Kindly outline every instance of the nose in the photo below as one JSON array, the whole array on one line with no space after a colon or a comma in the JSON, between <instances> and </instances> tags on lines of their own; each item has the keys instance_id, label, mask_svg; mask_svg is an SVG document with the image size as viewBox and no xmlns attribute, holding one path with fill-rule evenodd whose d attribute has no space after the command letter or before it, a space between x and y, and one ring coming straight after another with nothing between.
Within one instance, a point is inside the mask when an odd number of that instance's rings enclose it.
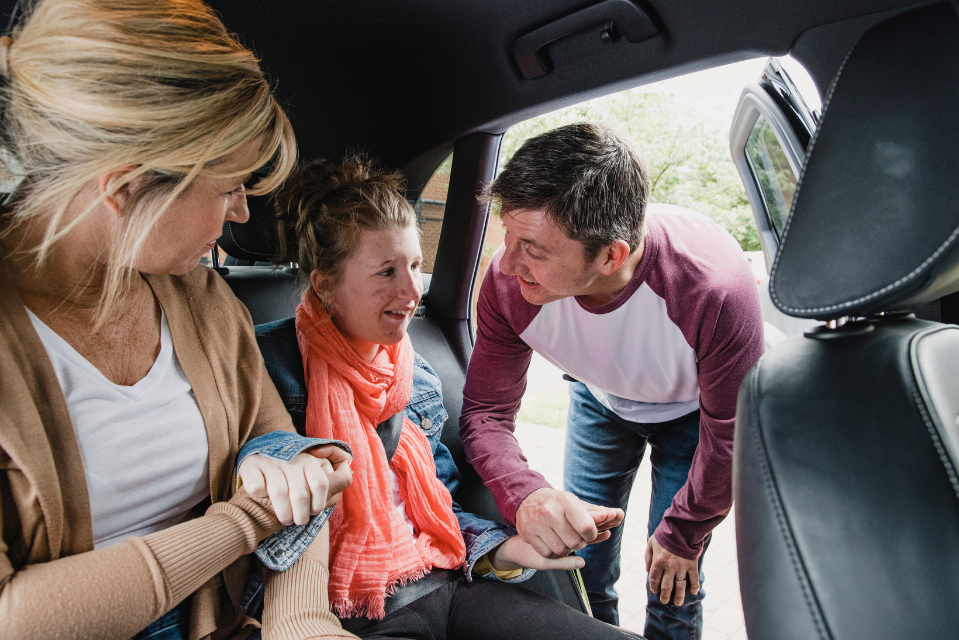
<instances>
[{"instance_id":1,"label":"nose","mask_svg":"<svg viewBox=\"0 0 959 640\"><path fill-rule=\"evenodd\" d=\"M233 221L241 224L246 222L250 219L250 214L244 188L241 185L241 191L240 196L229 200L228 210L226 217L226 221Z\"/></svg>"},{"instance_id":2,"label":"nose","mask_svg":"<svg viewBox=\"0 0 959 640\"><path fill-rule=\"evenodd\" d=\"M422 297L423 291L422 273L418 270L409 269L400 283L399 289L397 292L397 298L405 303L411 302L418 303Z\"/></svg>"},{"instance_id":3,"label":"nose","mask_svg":"<svg viewBox=\"0 0 959 640\"><path fill-rule=\"evenodd\" d=\"M519 242L512 239L507 232L505 240L505 248L504 253L500 260L499 267L500 271L505 275L515 276L520 275L525 272L521 258Z\"/></svg>"}]
</instances>

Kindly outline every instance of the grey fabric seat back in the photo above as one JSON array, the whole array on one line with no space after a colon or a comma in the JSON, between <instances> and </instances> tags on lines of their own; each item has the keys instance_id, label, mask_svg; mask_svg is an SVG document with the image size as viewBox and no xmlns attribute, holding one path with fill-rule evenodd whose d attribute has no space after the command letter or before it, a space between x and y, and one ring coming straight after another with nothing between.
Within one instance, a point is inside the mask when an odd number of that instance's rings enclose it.
<instances>
[{"instance_id":1,"label":"grey fabric seat back","mask_svg":"<svg viewBox=\"0 0 959 640\"><path fill-rule=\"evenodd\" d=\"M821 126L812 144L771 281L776 306L791 315L832 320L832 325L780 343L760 360L741 386L736 424L734 486L741 588L749 640L830 639L834 640L956 637L959 632L959 428L959 327L918 320L908 313L877 313L913 307L959 289L959 129L953 122L959 111L959 17L953 4L945 3L920 8L872 28L852 51L828 93Z\"/></svg>"}]
</instances>

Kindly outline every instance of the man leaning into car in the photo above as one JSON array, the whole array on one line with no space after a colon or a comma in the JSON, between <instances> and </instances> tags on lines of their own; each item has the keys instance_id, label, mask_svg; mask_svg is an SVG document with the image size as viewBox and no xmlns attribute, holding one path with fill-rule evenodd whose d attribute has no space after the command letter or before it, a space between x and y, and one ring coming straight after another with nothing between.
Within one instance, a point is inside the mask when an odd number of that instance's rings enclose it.
<instances>
[{"instance_id":1,"label":"man leaning into car","mask_svg":"<svg viewBox=\"0 0 959 640\"><path fill-rule=\"evenodd\" d=\"M758 291L748 263L735 240L705 216L670 205L647 205L651 185L646 163L625 136L602 126L582 123L559 128L527 141L487 190L487 199L500 204L506 244L495 253L480 292L477 310L478 330L464 391L461 433L467 456L492 491L501 513L542 556L555 557L575 551L586 559L583 575L594 616L618 625L616 582L619 577L622 528L593 516L592 504L625 509L633 480L648 443L653 471L646 555L648 601L645 634L650 640L702 637L702 559L711 532L731 510L731 466L736 399L741 380L763 353L763 332ZM565 492L552 488L542 475L530 469L512 432L533 350L569 374L570 400L564 467Z\"/></svg>"}]
</instances>

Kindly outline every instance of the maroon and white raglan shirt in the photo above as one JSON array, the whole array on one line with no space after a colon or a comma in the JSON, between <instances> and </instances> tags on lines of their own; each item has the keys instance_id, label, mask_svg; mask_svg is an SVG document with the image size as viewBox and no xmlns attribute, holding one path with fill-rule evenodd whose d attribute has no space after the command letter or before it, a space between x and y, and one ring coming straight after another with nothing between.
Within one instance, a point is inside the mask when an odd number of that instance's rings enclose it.
<instances>
[{"instance_id":1,"label":"maroon and white raglan shirt","mask_svg":"<svg viewBox=\"0 0 959 640\"><path fill-rule=\"evenodd\" d=\"M731 471L735 409L739 385L763 352L763 324L756 280L738 244L726 231L701 214L670 205L650 205L646 213L645 253L627 287L610 303L591 307L573 296L540 306L525 301L515 277L499 271L503 247L494 256L479 293L477 336L468 371L461 421L461 437L467 457L492 492L502 515L514 524L517 507L532 491L550 486L542 475L530 469L514 435L514 422L526 384L526 374L533 350L585 385L602 405L628 421L659 424L701 409L700 438L686 484L679 491L654 535L669 552L692 559L701 553L704 539L727 515L732 504Z\"/></svg>"}]
</instances>

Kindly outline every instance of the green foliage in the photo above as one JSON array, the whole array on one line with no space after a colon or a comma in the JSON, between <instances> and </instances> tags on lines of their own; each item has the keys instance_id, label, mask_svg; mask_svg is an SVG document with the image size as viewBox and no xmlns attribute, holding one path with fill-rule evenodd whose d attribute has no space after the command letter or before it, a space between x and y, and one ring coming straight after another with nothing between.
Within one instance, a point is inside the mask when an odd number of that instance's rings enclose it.
<instances>
[{"instance_id":1,"label":"green foliage","mask_svg":"<svg viewBox=\"0 0 959 640\"><path fill-rule=\"evenodd\" d=\"M567 385L563 384L557 388L524 396L522 401L521 408L516 417L516 421L558 428L566 427L567 416L569 403L569 396Z\"/></svg>"},{"instance_id":2,"label":"green foliage","mask_svg":"<svg viewBox=\"0 0 959 640\"><path fill-rule=\"evenodd\" d=\"M513 126L505 135L500 158L501 167L528 138L560 126L580 121L602 122L625 132L636 142L650 164L652 180L652 201L686 207L704 213L725 228L740 244L745 251L760 251L758 234L744 188L730 156L727 139L728 122L719 122L715 115L672 94L651 92L638 88L597 99L540 116Z\"/></svg>"}]
</instances>

